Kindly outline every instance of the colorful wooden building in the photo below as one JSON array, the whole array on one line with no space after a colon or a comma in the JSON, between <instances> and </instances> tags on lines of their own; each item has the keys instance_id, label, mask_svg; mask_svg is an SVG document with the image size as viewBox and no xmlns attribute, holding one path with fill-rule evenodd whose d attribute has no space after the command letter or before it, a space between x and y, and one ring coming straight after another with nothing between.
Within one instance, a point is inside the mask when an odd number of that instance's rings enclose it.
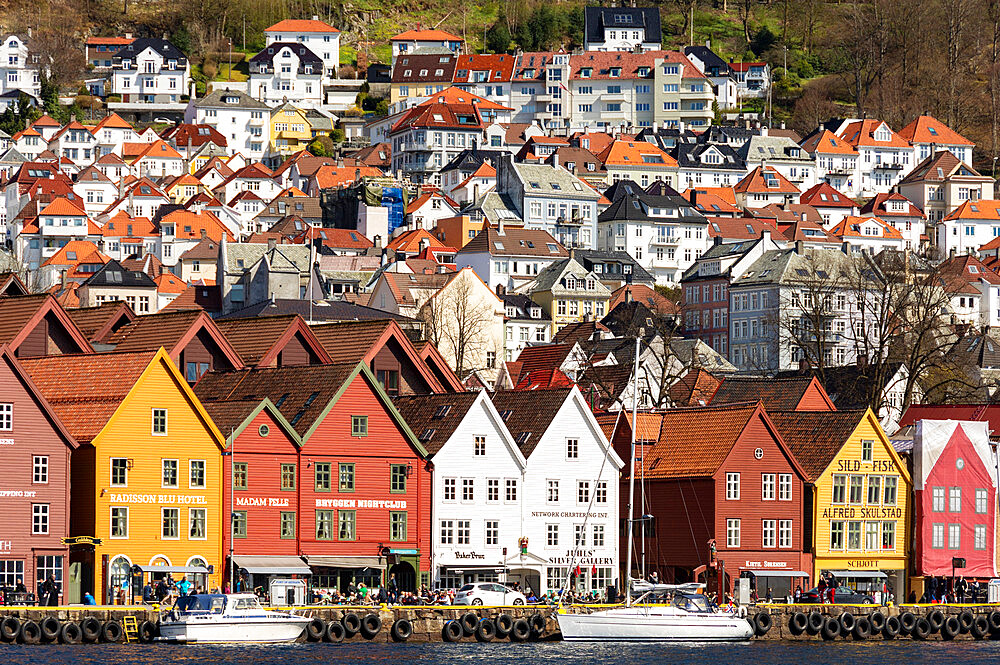
<instances>
[{"instance_id":1,"label":"colorful wooden building","mask_svg":"<svg viewBox=\"0 0 1000 665\"><path fill-rule=\"evenodd\" d=\"M908 511L912 485L909 472L892 446L871 410L827 412L771 412L772 419L805 472L811 495L811 509L806 518L807 547L813 556L815 577L830 572L850 587L879 594L892 593L899 600L906 590L907 560L910 548L907 537Z\"/></svg>"},{"instance_id":2,"label":"colorful wooden building","mask_svg":"<svg viewBox=\"0 0 1000 665\"><path fill-rule=\"evenodd\" d=\"M311 569L313 588L346 590L351 582L383 583L393 573L401 589L410 590L430 581L431 473L426 451L406 425L373 372L363 362L206 373L194 389L216 414L226 403L270 400L298 436L298 442L274 423L276 416L268 409L259 410L246 427L248 414L240 419L240 433L233 425L234 505L245 497L247 542L254 553L278 552L287 557L292 548L275 540L292 539ZM260 442L261 424L269 427L267 438L274 436L274 444ZM239 538L234 539L237 568L241 567Z\"/></svg>"},{"instance_id":3,"label":"colorful wooden building","mask_svg":"<svg viewBox=\"0 0 1000 665\"><path fill-rule=\"evenodd\" d=\"M78 444L72 455L72 472L70 535L80 543L70 549L70 566L78 571L80 592L91 591L99 602L130 601L145 581L169 575L178 581L183 576L204 589L220 588L222 556L221 453L225 441L164 349L152 352L69 355L22 360L22 365Z\"/></svg>"},{"instance_id":4,"label":"colorful wooden building","mask_svg":"<svg viewBox=\"0 0 1000 665\"><path fill-rule=\"evenodd\" d=\"M75 598L65 584L69 578L66 538L69 534L70 454L78 445L6 345L0 345L0 447L3 463L0 467L0 503L3 507L4 527L0 540L0 588L13 589L20 582L41 601L39 586L50 574L61 587L61 602Z\"/></svg>"}]
</instances>

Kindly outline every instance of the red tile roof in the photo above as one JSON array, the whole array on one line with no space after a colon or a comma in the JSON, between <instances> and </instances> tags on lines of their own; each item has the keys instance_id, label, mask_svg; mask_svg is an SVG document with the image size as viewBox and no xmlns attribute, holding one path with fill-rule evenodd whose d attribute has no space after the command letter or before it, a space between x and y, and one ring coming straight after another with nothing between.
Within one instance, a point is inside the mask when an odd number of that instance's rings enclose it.
<instances>
[{"instance_id":1,"label":"red tile roof","mask_svg":"<svg viewBox=\"0 0 1000 665\"><path fill-rule=\"evenodd\" d=\"M412 30L412 29L400 33L392 37L389 41L463 41L462 38L438 29L422 29Z\"/></svg>"},{"instance_id":2,"label":"red tile roof","mask_svg":"<svg viewBox=\"0 0 1000 665\"><path fill-rule=\"evenodd\" d=\"M834 208L852 208L857 205L851 198L835 189L828 183L824 181L819 183L802 193L799 200L800 203L810 205L815 207Z\"/></svg>"},{"instance_id":3,"label":"red tile roof","mask_svg":"<svg viewBox=\"0 0 1000 665\"><path fill-rule=\"evenodd\" d=\"M961 145L974 146L973 142L951 129L946 125L932 116L928 115L920 115L899 131L899 136L912 143L922 143L944 145Z\"/></svg>"},{"instance_id":4,"label":"red tile roof","mask_svg":"<svg viewBox=\"0 0 1000 665\"><path fill-rule=\"evenodd\" d=\"M785 178L780 172L770 166L757 166L734 186L734 191L738 193L748 193L783 194L797 196L801 193L798 187Z\"/></svg>"},{"instance_id":5,"label":"red tile roof","mask_svg":"<svg viewBox=\"0 0 1000 665\"><path fill-rule=\"evenodd\" d=\"M470 55L459 55L454 79L455 83L469 82L472 71L488 71L488 77L483 83L510 82L512 78L516 60L516 56L509 54L468 54Z\"/></svg>"},{"instance_id":6,"label":"red tile roof","mask_svg":"<svg viewBox=\"0 0 1000 665\"><path fill-rule=\"evenodd\" d=\"M272 25L264 30L264 32L315 33L339 33L339 30L320 20L308 19L284 19Z\"/></svg>"},{"instance_id":7,"label":"red tile roof","mask_svg":"<svg viewBox=\"0 0 1000 665\"><path fill-rule=\"evenodd\" d=\"M802 142L801 147L808 153L813 154L817 153L824 154L851 155L857 156L857 150L851 145L829 130L824 129L815 133Z\"/></svg>"}]
</instances>

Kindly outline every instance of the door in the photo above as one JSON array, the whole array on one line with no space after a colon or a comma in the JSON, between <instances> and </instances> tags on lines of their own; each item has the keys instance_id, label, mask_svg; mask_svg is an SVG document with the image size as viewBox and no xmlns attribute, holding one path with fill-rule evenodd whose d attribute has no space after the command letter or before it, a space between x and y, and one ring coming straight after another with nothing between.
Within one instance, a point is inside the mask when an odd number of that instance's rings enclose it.
<instances>
[{"instance_id":1,"label":"door","mask_svg":"<svg viewBox=\"0 0 1000 665\"><path fill-rule=\"evenodd\" d=\"M68 578L66 586L66 602L69 604L81 604L83 592L82 586L83 566L82 562L77 561L69 563L68 572Z\"/></svg>"},{"instance_id":2,"label":"door","mask_svg":"<svg viewBox=\"0 0 1000 665\"><path fill-rule=\"evenodd\" d=\"M395 575L396 582L400 591L411 592L416 592L416 575L412 565L407 562L400 562L389 568L389 576Z\"/></svg>"}]
</instances>

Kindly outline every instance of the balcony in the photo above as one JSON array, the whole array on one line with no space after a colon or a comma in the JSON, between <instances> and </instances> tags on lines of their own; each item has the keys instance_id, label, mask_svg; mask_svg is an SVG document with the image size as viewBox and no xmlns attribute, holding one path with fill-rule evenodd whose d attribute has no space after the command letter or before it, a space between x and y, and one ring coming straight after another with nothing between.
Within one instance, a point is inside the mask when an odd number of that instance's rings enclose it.
<instances>
[{"instance_id":1,"label":"balcony","mask_svg":"<svg viewBox=\"0 0 1000 665\"><path fill-rule=\"evenodd\" d=\"M894 170L899 171L905 168L904 164L896 163L886 163L880 162L872 166L873 170Z\"/></svg>"},{"instance_id":2,"label":"balcony","mask_svg":"<svg viewBox=\"0 0 1000 665\"><path fill-rule=\"evenodd\" d=\"M601 92L598 96L600 100L604 101L615 102L624 102L626 99L624 91L614 92L608 92Z\"/></svg>"},{"instance_id":3,"label":"balcony","mask_svg":"<svg viewBox=\"0 0 1000 665\"><path fill-rule=\"evenodd\" d=\"M679 244L680 237L677 235L667 235L665 236L658 236L650 243L653 245L672 246L675 246Z\"/></svg>"}]
</instances>

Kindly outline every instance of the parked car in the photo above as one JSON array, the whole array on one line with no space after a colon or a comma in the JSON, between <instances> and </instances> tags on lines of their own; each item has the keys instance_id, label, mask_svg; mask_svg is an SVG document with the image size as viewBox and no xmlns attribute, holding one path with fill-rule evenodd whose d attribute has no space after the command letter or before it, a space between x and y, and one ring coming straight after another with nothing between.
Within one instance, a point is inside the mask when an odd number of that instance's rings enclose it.
<instances>
[{"instance_id":1,"label":"parked car","mask_svg":"<svg viewBox=\"0 0 1000 665\"><path fill-rule=\"evenodd\" d=\"M874 604L875 600L872 596L859 592L844 586L838 586L835 591L834 600L835 604L850 604L854 605L869 604ZM802 593L799 602L804 603L822 603L827 601L829 590L823 589L824 598L820 598L820 592L818 588L814 588Z\"/></svg>"},{"instance_id":2,"label":"parked car","mask_svg":"<svg viewBox=\"0 0 1000 665\"><path fill-rule=\"evenodd\" d=\"M497 606L524 605L526 601L524 594L497 583L471 583L465 585L455 594L454 605L488 605Z\"/></svg>"}]
</instances>

